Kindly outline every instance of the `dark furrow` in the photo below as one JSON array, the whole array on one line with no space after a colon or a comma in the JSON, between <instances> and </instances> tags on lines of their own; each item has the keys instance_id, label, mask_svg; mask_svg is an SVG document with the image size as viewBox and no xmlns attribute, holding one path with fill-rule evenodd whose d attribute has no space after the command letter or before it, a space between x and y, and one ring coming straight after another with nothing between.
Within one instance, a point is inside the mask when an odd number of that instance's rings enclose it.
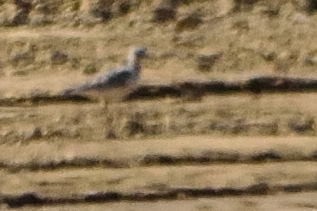
<instances>
[{"instance_id":1,"label":"dark furrow","mask_svg":"<svg viewBox=\"0 0 317 211\"><path fill-rule=\"evenodd\" d=\"M240 163L247 163L251 164L255 163L278 162L282 162L313 161L317 161L316 153L315 152L311 155L307 156L300 156L289 158L273 151L263 151L265 152L260 152L247 156L242 157L237 154L228 154L222 153L204 154L200 156L180 156L156 154L146 155L140 159L121 160L101 159L81 158L70 160L53 161L44 163L36 163L16 164L0 163L0 168L15 172L22 170L29 170L33 171L42 170L52 170L62 168L104 167L111 168L128 168L138 166L144 166L177 165L195 165L221 163L225 164Z\"/></svg>"},{"instance_id":2,"label":"dark furrow","mask_svg":"<svg viewBox=\"0 0 317 211\"><path fill-rule=\"evenodd\" d=\"M166 85L142 85L128 96L127 96L126 100L149 99L165 97L199 97L204 95L221 93L219 94L239 92L249 92L257 94L264 92L294 92L313 91L317 91L317 79L284 77L268 76L263 76L259 77L254 77L247 80L243 80L234 82L222 81L212 81L202 82L190 81ZM65 96L59 95L51 96L43 94L22 98L0 99L0 106L10 106L19 105L38 104L57 103L68 102L88 102L92 101L85 97L76 95L70 96Z\"/></svg>"},{"instance_id":3,"label":"dark furrow","mask_svg":"<svg viewBox=\"0 0 317 211\"><path fill-rule=\"evenodd\" d=\"M1 196L1 203L6 203L10 208L22 207L27 205L32 206L36 206L66 204L89 203L104 203L108 202L131 201L139 202L142 201L171 200L176 200L182 198L220 197L229 196L256 195L267 195L279 192L298 192L317 191L317 183L281 185L271 186L265 183L261 183L242 188L218 188L220 189L212 188L175 188L160 192L148 192L150 193L142 192L129 193L115 192L99 192L87 194L74 195L74 196L68 198L48 197L40 196L39 194L30 192L19 195Z\"/></svg>"}]
</instances>

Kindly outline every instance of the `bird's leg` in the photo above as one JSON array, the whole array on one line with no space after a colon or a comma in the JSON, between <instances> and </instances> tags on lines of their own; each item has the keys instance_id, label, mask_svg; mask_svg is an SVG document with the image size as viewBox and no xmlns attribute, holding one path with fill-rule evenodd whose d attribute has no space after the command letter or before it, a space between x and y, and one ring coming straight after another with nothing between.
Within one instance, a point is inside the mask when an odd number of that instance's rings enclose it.
<instances>
[{"instance_id":1,"label":"bird's leg","mask_svg":"<svg viewBox=\"0 0 317 211\"><path fill-rule=\"evenodd\" d=\"M115 133L114 122L114 117L112 112L111 111L109 101L106 99L102 98L100 102L100 106L102 117L102 122L104 133L106 138L112 138L116 137Z\"/></svg>"},{"instance_id":2,"label":"bird's leg","mask_svg":"<svg viewBox=\"0 0 317 211\"><path fill-rule=\"evenodd\" d=\"M108 113L109 109L109 102L105 99L101 99L100 102L100 106L101 110L105 113Z\"/></svg>"},{"instance_id":3,"label":"bird's leg","mask_svg":"<svg viewBox=\"0 0 317 211\"><path fill-rule=\"evenodd\" d=\"M111 125L111 124L113 121L113 116L109 108L110 108L109 103L109 101L105 99L102 99L100 102L100 106L102 115L103 115L105 120L104 124L107 125Z\"/></svg>"}]
</instances>

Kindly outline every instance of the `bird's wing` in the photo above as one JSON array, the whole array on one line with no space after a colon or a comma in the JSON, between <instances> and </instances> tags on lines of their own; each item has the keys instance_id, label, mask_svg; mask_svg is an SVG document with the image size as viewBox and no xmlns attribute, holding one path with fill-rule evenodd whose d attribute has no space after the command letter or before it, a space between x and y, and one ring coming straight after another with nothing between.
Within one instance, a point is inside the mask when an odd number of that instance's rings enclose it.
<instances>
[{"instance_id":1,"label":"bird's wing","mask_svg":"<svg viewBox=\"0 0 317 211\"><path fill-rule=\"evenodd\" d=\"M123 68L115 70L114 70L104 75L100 76L93 80L79 86L64 91L64 95L75 94L79 94L82 92L93 90L98 90L115 88L127 85L131 80L135 77L133 71L132 71L128 68Z\"/></svg>"},{"instance_id":2,"label":"bird's wing","mask_svg":"<svg viewBox=\"0 0 317 211\"><path fill-rule=\"evenodd\" d=\"M92 88L115 88L127 85L132 80L133 80L135 76L134 75L133 71L132 71L128 69L122 69L118 71L112 71L105 75L101 76L93 81L92 82L91 84Z\"/></svg>"}]
</instances>

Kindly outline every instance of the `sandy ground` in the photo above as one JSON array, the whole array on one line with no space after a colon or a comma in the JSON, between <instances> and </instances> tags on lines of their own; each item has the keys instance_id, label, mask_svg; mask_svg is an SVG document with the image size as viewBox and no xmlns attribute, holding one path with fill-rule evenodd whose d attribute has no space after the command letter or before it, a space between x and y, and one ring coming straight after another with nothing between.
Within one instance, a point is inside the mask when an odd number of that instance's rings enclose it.
<instances>
[{"instance_id":1,"label":"sandy ground","mask_svg":"<svg viewBox=\"0 0 317 211\"><path fill-rule=\"evenodd\" d=\"M70 199L93 193L115 193L119 196L114 202L104 201L96 204L81 200L77 203L44 204L40 206L29 205L16 210L260 210L316 210L317 147L316 143L317 93L240 94L212 95L200 99L170 98L128 102L114 103L106 110L97 103L59 102L48 104L13 104L0 107L0 210L10 210L5 202L9 198L32 192L40 197ZM101 5L100 1L72 0L68 1L34 1L16 5L11 1L0 1L0 100L28 96L41 93L55 94L68 87L77 84L120 65L124 60L130 46L139 45L148 47L150 55L143 65L141 84L162 84L198 80L240 80L254 76L265 75L316 78L317 57L316 6L308 1L285 0L281 1L229 1L219 0L183 1L171 7L174 16L165 22L155 21L155 11L159 6L160 1L148 0L125 1L130 5L126 13L120 9L120 1L110 5ZM156 194L157 200L149 202L136 198L143 194ZM176 193L170 199L164 198L166 193ZM232 195L239 192L239 196Z\"/></svg>"}]
</instances>

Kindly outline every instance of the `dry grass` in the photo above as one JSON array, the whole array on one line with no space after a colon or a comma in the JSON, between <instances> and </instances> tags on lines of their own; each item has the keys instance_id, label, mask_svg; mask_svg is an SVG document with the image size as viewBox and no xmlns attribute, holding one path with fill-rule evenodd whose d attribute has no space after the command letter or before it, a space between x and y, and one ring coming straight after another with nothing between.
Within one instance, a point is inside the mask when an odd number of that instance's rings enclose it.
<instances>
[{"instance_id":1,"label":"dry grass","mask_svg":"<svg viewBox=\"0 0 317 211\"><path fill-rule=\"evenodd\" d=\"M216 95L204 98L198 101L184 101L184 99L167 99L148 101L140 101L125 103L117 103L111 104L108 111L103 110L98 104L69 104L16 107L2 107L0 119L2 143L12 143L16 142L25 143L38 139L47 139L52 140L68 138L86 141L116 139L144 138L157 136L162 137L171 137L177 135L207 134L214 135L268 135L272 136L289 135L312 135L316 133L315 123L316 119L315 94L269 94L256 96L244 94L240 95Z\"/></svg>"},{"instance_id":2,"label":"dry grass","mask_svg":"<svg viewBox=\"0 0 317 211\"><path fill-rule=\"evenodd\" d=\"M26 91L35 88L49 90L64 87L88 77L83 73L87 66L94 65L97 69L114 67L125 58L128 46L141 44L149 47L152 52L150 60L146 63L143 78L146 83L159 83L167 81L178 81L188 79L223 78L238 78L256 74L278 74L316 76L314 72L315 66L314 61L316 48L315 41L315 15L309 15L302 10L292 1L284 1L277 3L273 1L260 2L247 9L243 9L239 12L233 12L234 4L223 1L205 1L193 2L179 7L177 20L164 24L151 22L152 14L155 4L151 2L143 1L128 14L122 17L116 18L105 24L96 24L93 28L85 25L80 27L64 26L58 22L51 25L39 27L16 27L0 29L1 38L0 42L3 47L0 51L1 55L2 76L7 82L1 85L2 95L15 90ZM203 23L197 28L179 33L175 29L177 21L193 11L199 12L203 18ZM210 72L200 72L196 60L199 55L208 55L218 51L223 55L214 65ZM63 63L53 64L50 56L56 51L67 54L67 60ZM59 11L65 10L68 6L60 5L56 2ZM277 11L276 15L269 16L270 11ZM23 89L16 84L23 83ZM74 79L70 83L69 77ZM48 82L51 86L44 86Z\"/></svg>"},{"instance_id":3,"label":"dry grass","mask_svg":"<svg viewBox=\"0 0 317 211\"><path fill-rule=\"evenodd\" d=\"M166 99L112 104L107 112L95 104L82 104L78 103L0 107L0 210L7 208L1 204L3 194L15 194L33 191L46 196L68 196L95 191L139 192L170 190L174 188L243 188L253 185L266 184L273 191L299 191L316 190L316 133L317 95L313 93L298 93L294 94L234 95L216 95L198 99ZM117 3L111 7L112 17L97 17L91 11L91 1L38 1L41 5L22 10L29 19L21 19L13 2L0 1L0 92L1 98L26 96L32 93L47 93L54 94L71 85L79 83L92 76L93 72L115 67L124 59L128 47L132 45L145 45L151 50L150 58L145 62L141 83L157 84L188 80L225 79L233 80L264 74L316 77L317 54L316 19L316 7L312 1L274 0L265 1L217 0L185 1L176 8L175 18L163 23L153 22L153 12L158 2L153 0L137 0L125 14L119 12ZM31 208L35 210L113 210L160 210L164 209L205 210L263 210L282 209L287 210L316 209L316 193L285 194L262 197L248 196L178 201L147 203L123 203L80 205ZM204 72L199 69L199 57L214 58L216 58ZM198 24L186 23L194 13Z\"/></svg>"}]
</instances>

